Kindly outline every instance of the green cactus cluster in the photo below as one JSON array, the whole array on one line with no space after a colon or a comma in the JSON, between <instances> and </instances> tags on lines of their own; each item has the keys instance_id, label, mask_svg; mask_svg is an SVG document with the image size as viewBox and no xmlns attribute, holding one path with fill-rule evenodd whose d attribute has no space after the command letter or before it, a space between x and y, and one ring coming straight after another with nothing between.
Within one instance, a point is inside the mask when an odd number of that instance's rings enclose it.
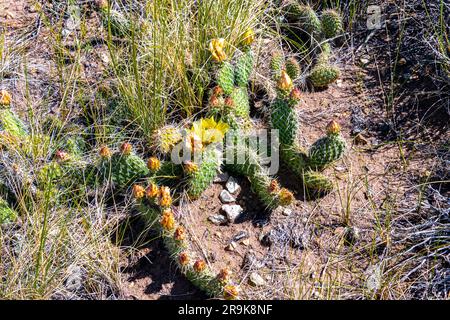
<instances>
[{"instance_id":1,"label":"green cactus cluster","mask_svg":"<svg viewBox=\"0 0 450 320\"><path fill-rule=\"evenodd\" d=\"M253 67L253 54L249 43L247 42L243 47L241 56L238 57L234 66L228 61L220 61L219 70L216 78L217 86L211 90L209 101L209 114L216 116L228 124L231 129L229 134L233 135L233 140L234 146L227 146L227 148L239 148L239 146L245 145L247 140L246 135L252 131L253 127L249 117L250 109L248 91L248 83ZM256 150L244 150L240 151L236 150L236 153L246 154L243 163L238 163L226 164L225 166L230 172L247 177L253 190L264 205L269 209L273 209L279 206L285 206L290 204L293 200L292 193L283 188L281 189L271 190L270 185L272 181L276 181L269 176L266 169L260 165L261 161ZM289 69L294 77L298 77L301 71L298 62L294 60L289 60Z\"/></svg>"},{"instance_id":2,"label":"green cactus cluster","mask_svg":"<svg viewBox=\"0 0 450 320\"><path fill-rule=\"evenodd\" d=\"M1 197L0 198L0 225L6 223L13 222L17 219L18 215L17 212L10 207L6 200Z\"/></svg>"},{"instance_id":3,"label":"green cactus cluster","mask_svg":"<svg viewBox=\"0 0 450 320\"><path fill-rule=\"evenodd\" d=\"M310 6L301 4L293 0L284 9L285 16L290 23L297 25L302 32L307 34L312 39L311 44L312 49L311 52L315 55L314 59L315 63L309 72L308 79L315 88L323 88L336 81L340 75L340 71L338 67L331 64L330 59L332 53L330 43L333 39L343 33L343 24L341 16L337 11L330 9L324 10L319 16Z\"/></svg>"},{"instance_id":4,"label":"green cactus cluster","mask_svg":"<svg viewBox=\"0 0 450 320\"><path fill-rule=\"evenodd\" d=\"M342 157L345 151L346 144L344 139L340 136L340 126L333 120L327 127L327 135L313 143L308 152L296 144L298 127L298 119L295 112L296 107L300 98L300 91L294 87L289 75L285 64L281 62L279 55L275 55L274 60L271 64L275 69L272 70L273 79L276 84L277 96L272 103L270 111L271 127L278 130L280 143L280 156L284 164L298 177L302 180L304 185L308 190L319 191L330 191L333 186L332 182L320 172L326 167Z\"/></svg>"},{"instance_id":5,"label":"green cactus cluster","mask_svg":"<svg viewBox=\"0 0 450 320\"><path fill-rule=\"evenodd\" d=\"M226 60L219 63L216 79L217 86L211 91L209 101L209 114L216 114L221 116L221 120L226 122L232 127L237 127L238 119L249 120L250 106L248 92L248 82L253 70L254 56L250 46L245 44L240 56L236 60L235 65Z\"/></svg>"},{"instance_id":6,"label":"green cactus cluster","mask_svg":"<svg viewBox=\"0 0 450 320\"><path fill-rule=\"evenodd\" d=\"M186 229L181 222L177 220L171 208L171 197L169 188L151 183L145 188L139 185L133 185L133 195L136 200L138 209L147 222L156 230L160 233L161 237L166 248L182 274L196 286L211 297L223 297L227 299L233 299L237 298L237 287L231 282L229 269L222 269L218 274L214 274L205 261L196 257L191 247Z\"/></svg>"}]
</instances>

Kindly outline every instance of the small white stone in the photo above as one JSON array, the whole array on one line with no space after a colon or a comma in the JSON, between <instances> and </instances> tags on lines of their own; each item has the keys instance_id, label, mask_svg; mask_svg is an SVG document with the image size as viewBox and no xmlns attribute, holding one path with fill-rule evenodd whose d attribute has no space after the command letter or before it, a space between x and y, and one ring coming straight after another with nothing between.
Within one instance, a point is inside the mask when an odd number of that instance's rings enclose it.
<instances>
[{"instance_id":1,"label":"small white stone","mask_svg":"<svg viewBox=\"0 0 450 320\"><path fill-rule=\"evenodd\" d=\"M234 242L232 242L224 248L226 249L224 250L231 251L235 251L235 250L237 246L236 242L232 241Z\"/></svg>"},{"instance_id":2,"label":"small white stone","mask_svg":"<svg viewBox=\"0 0 450 320\"><path fill-rule=\"evenodd\" d=\"M253 286L263 286L266 282L258 273L254 272L252 272L249 277L249 284Z\"/></svg>"},{"instance_id":3,"label":"small white stone","mask_svg":"<svg viewBox=\"0 0 450 320\"><path fill-rule=\"evenodd\" d=\"M250 244L250 239L244 239L241 243L245 246L249 246Z\"/></svg>"},{"instance_id":4,"label":"small white stone","mask_svg":"<svg viewBox=\"0 0 450 320\"><path fill-rule=\"evenodd\" d=\"M234 222L239 215L243 212L243 208L239 205L232 205L226 204L222 206L222 209L225 213L228 220L228 221L233 222Z\"/></svg>"},{"instance_id":5,"label":"small white stone","mask_svg":"<svg viewBox=\"0 0 450 320\"><path fill-rule=\"evenodd\" d=\"M226 188L229 192L233 194L239 190L240 190L240 186L237 181L234 177L230 176L226 184Z\"/></svg>"},{"instance_id":6,"label":"small white stone","mask_svg":"<svg viewBox=\"0 0 450 320\"><path fill-rule=\"evenodd\" d=\"M226 190L222 190L219 196L220 199L222 203L229 203L234 202L237 200Z\"/></svg>"},{"instance_id":7,"label":"small white stone","mask_svg":"<svg viewBox=\"0 0 450 320\"><path fill-rule=\"evenodd\" d=\"M282 214L286 216L290 216L292 213L292 209L289 208L285 208L282 213Z\"/></svg>"}]
</instances>

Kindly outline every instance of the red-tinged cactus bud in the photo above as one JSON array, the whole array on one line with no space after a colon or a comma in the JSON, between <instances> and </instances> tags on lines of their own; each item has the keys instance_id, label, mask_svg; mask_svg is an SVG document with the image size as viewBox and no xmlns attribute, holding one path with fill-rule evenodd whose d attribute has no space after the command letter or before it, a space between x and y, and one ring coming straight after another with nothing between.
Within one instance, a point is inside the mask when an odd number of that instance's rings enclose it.
<instances>
[{"instance_id":1,"label":"red-tinged cactus bud","mask_svg":"<svg viewBox=\"0 0 450 320\"><path fill-rule=\"evenodd\" d=\"M131 154L132 150L132 145L130 143L126 142L124 142L120 147L120 151L123 155L127 155Z\"/></svg>"},{"instance_id":2,"label":"red-tinged cactus bud","mask_svg":"<svg viewBox=\"0 0 450 320\"><path fill-rule=\"evenodd\" d=\"M213 95L216 96L221 96L223 93L223 89L219 86L215 86L213 90Z\"/></svg>"},{"instance_id":3,"label":"red-tinged cactus bud","mask_svg":"<svg viewBox=\"0 0 450 320\"><path fill-rule=\"evenodd\" d=\"M178 259L181 266L185 266L188 265L189 261L190 261L189 256L186 252L181 252L178 258Z\"/></svg>"},{"instance_id":4,"label":"red-tinged cactus bud","mask_svg":"<svg viewBox=\"0 0 450 320\"><path fill-rule=\"evenodd\" d=\"M268 189L269 192L272 193L276 193L280 191L280 187L278 181L275 179L273 179L270 183Z\"/></svg>"},{"instance_id":5,"label":"red-tinged cactus bud","mask_svg":"<svg viewBox=\"0 0 450 320\"><path fill-rule=\"evenodd\" d=\"M11 101L11 94L6 90L0 90L0 105L10 105Z\"/></svg>"},{"instance_id":6,"label":"red-tinged cactus bud","mask_svg":"<svg viewBox=\"0 0 450 320\"><path fill-rule=\"evenodd\" d=\"M159 159L155 157L151 157L148 159L147 166L149 170L154 172L160 169L161 165L161 163Z\"/></svg>"},{"instance_id":7,"label":"red-tinged cactus bud","mask_svg":"<svg viewBox=\"0 0 450 320\"><path fill-rule=\"evenodd\" d=\"M206 268L206 262L203 260L198 260L194 263L193 267L195 271L199 273L205 270Z\"/></svg>"},{"instance_id":8,"label":"red-tinged cactus bud","mask_svg":"<svg viewBox=\"0 0 450 320\"><path fill-rule=\"evenodd\" d=\"M227 268L224 268L223 270L222 268L217 276L217 278L222 284L228 283L229 280L232 272Z\"/></svg>"},{"instance_id":9,"label":"red-tinged cactus bud","mask_svg":"<svg viewBox=\"0 0 450 320\"><path fill-rule=\"evenodd\" d=\"M230 97L226 97L224 103L226 106L231 108L234 107L235 104L234 103L233 99Z\"/></svg>"},{"instance_id":10,"label":"red-tinged cactus bud","mask_svg":"<svg viewBox=\"0 0 450 320\"><path fill-rule=\"evenodd\" d=\"M281 73L278 83L278 89L285 91L290 91L293 85L292 79L289 77L288 73L284 70L282 70Z\"/></svg>"},{"instance_id":11,"label":"red-tinged cactus bud","mask_svg":"<svg viewBox=\"0 0 450 320\"><path fill-rule=\"evenodd\" d=\"M99 154L102 158L110 158L112 154L110 150L106 145L103 145L100 147Z\"/></svg>"},{"instance_id":12,"label":"red-tinged cactus bud","mask_svg":"<svg viewBox=\"0 0 450 320\"><path fill-rule=\"evenodd\" d=\"M162 216L161 221L160 220L161 225L164 229L169 231L173 229L175 225L175 219L172 210L168 209L165 209L163 212Z\"/></svg>"},{"instance_id":13,"label":"red-tinged cactus bud","mask_svg":"<svg viewBox=\"0 0 450 320\"><path fill-rule=\"evenodd\" d=\"M293 100L297 100L296 101L300 100L301 96L301 92L298 88L294 88L291 92L290 94L290 98Z\"/></svg>"},{"instance_id":14,"label":"red-tinged cactus bud","mask_svg":"<svg viewBox=\"0 0 450 320\"><path fill-rule=\"evenodd\" d=\"M56 160L60 162L66 161L70 158L68 153L64 151L60 150L57 150L55 154Z\"/></svg>"},{"instance_id":15,"label":"red-tinged cactus bud","mask_svg":"<svg viewBox=\"0 0 450 320\"><path fill-rule=\"evenodd\" d=\"M157 197L159 193L159 189L157 185L153 183L149 183L151 184L146 188L146 197L149 199L153 199Z\"/></svg>"},{"instance_id":16,"label":"red-tinged cactus bud","mask_svg":"<svg viewBox=\"0 0 450 320\"><path fill-rule=\"evenodd\" d=\"M209 100L209 104L214 107L217 107L220 103L220 102L217 96L216 95L212 95Z\"/></svg>"},{"instance_id":17,"label":"red-tinged cactus bud","mask_svg":"<svg viewBox=\"0 0 450 320\"><path fill-rule=\"evenodd\" d=\"M181 241L185 239L186 235L184 228L180 226L181 227L177 227L174 233L174 239L178 241Z\"/></svg>"}]
</instances>

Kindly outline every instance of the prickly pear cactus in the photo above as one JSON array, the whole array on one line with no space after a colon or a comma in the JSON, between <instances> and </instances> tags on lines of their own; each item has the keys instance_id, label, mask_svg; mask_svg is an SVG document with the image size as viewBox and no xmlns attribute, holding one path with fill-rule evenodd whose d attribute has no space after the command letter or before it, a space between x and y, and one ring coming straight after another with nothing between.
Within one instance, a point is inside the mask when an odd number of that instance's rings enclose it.
<instances>
[{"instance_id":1,"label":"prickly pear cactus","mask_svg":"<svg viewBox=\"0 0 450 320\"><path fill-rule=\"evenodd\" d=\"M288 21L290 22L299 24L303 31L315 38L319 37L322 31L322 26L318 16L314 10L310 6L306 5L302 5L292 2L287 5L285 10Z\"/></svg>"},{"instance_id":2,"label":"prickly pear cactus","mask_svg":"<svg viewBox=\"0 0 450 320\"><path fill-rule=\"evenodd\" d=\"M235 72L234 68L232 64L228 62L223 62L218 72L217 77L217 83L223 90L225 94L231 94L234 88L235 78Z\"/></svg>"},{"instance_id":3,"label":"prickly pear cactus","mask_svg":"<svg viewBox=\"0 0 450 320\"><path fill-rule=\"evenodd\" d=\"M307 170L303 172L302 179L304 185L306 190L309 190L317 192L328 192L332 190L333 188L333 184L331 180L327 177L321 173L316 171L311 170Z\"/></svg>"},{"instance_id":4,"label":"prickly pear cactus","mask_svg":"<svg viewBox=\"0 0 450 320\"><path fill-rule=\"evenodd\" d=\"M0 106L0 131L4 131L15 137L24 137L28 134L26 125L22 121L11 109L7 108L3 109Z\"/></svg>"},{"instance_id":5,"label":"prickly pear cactus","mask_svg":"<svg viewBox=\"0 0 450 320\"><path fill-rule=\"evenodd\" d=\"M246 50L243 54L237 61L235 71L235 81L237 86L242 87L247 87L250 75L253 69L253 65L254 61L253 52L250 50Z\"/></svg>"},{"instance_id":6,"label":"prickly pear cactus","mask_svg":"<svg viewBox=\"0 0 450 320\"><path fill-rule=\"evenodd\" d=\"M330 84L334 82L339 78L340 74L340 69L335 66L325 63L321 64L317 64L311 71L308 78L311 82L315 88L321 88L326 87Z\"/></svg>"},{"instance_id":7,"label":"prickly pear cactus","mask_svg":"<svg viewBox=\"0 0 450 320\"><path fill-rule=\"evenodd\" d=\"M186 229L181 222L177 220L171 208L171 197L169 188L151 183L147 188L137 185L133 185L133 194L137 203L137 207L150 226L160 233L164 244L182 274L196 286L207 294L212 297L223 297L226 299L235 299L239 296L237 286L233 285L230 278L231 272L227 269L223 269L217 274L213 273L204 260L195 257L190 244Z\"/></svg>"},{"instance_id":8,"label":"prickly pear cactus","mask_svg":"<svg viewBox=\"0 0 450 320\"><path fill-rule=\"evenodd\" d=\"M321 17L322 30L324 35L327 39L333 38L342 33L343 31L343 25L341 17L335 10L329 9L322 12Z\"/></svg>"},{"instance_id":9,"label":"prickly pear cactus","mask_svg":"<svg viewBox=\"0 0 450 320\"><path fill-rule=\"evenodd\" d=\"M188 179L187 184L188 184L187 188L188 194L191 199L197 199L201 194L213 181L217 173L220 168L220 161L218 152L214 149L204 151L200 163L196 163L192 161L188 161L183 164L183 168L186 175Z\"/></svg>"},{"instance_id":10,"label":"prickly pear cactus","mask_svg":"<svg viewBox=\"0 0 450 320\"><path fill-rule=\"evenodd\" d=\"M113 153L111 157L105 157L102 162L101 168L102 172L101 173L104 179L111 179L115 186L120 189L125 188L138 179L143 177L149 174L149 170L144 160L143 160L132 151L132 146L128 143L122 143L120 152Z\"/></svg>"},{"instance_id":11,"label":"prickly pear cactus","mask_svg":"<svg viewBox=\"0 0 450 320\"><path fill-rule=\"evenodd\" d=\"M8 203L4 199L0 197L0 225L6 223L12 222L16 220L17 218L17 212L9 207Z\"/></svg>"},{"instance_id":12,"label":"prickly pear cactus","mask_svg":"<svg viewBox=\"0 0 450 320\"><path fill-rule=\"evenodd\" d=\"M279 135L280 143L287 145L293 144L296 138L297 134L298 124L297 117L294 106L284 99L276 98L274 102L271 105L271 114L270 116L272 128L279 130Z\"/></svg>"},{"instance_id":13,"label":"prickly pear cactus","mask_svg":"<svg viewBox=\"0 0 450 320\"><path fill-rule=\"evenodd\" d=\"M293 200L293 196L291 192L284 188L280 188L277 181L268 175L265 168L259 164L262 162L255 150L240 150L239 147L236 151L237 154L245 154L245 159L240 163L227 164L226 168L230 171L236 174L246 176L250 182L252 190L256 193L261 202L269 209L274 209L280 206L288 206Z\"/></svg>"},{"instance_id":14,"label":"prickly pear cactus","mask_svg":"<svg viewBox=\"0 0 450 320\"><path fill-rule=\"evenodd\" d=\"M301 73L301 69L300 65L296 59L292 57L288 59L287 59L285 63L285 68L287 73L292 80L296 80L299 77Z\"/></svg>"},{"instance_id":15,"label":"prickly pear cactus","mask_svg":"<svg viewBox=\"0 0 450 320\"><path fill-rule=\"evenodd\" d=\"M324 137L316 141L311 147L309 151L309 162L311 167L315 167L321 169L339 159L343 156L346 148L346 143L340 134L340 127L338 123L333 121L328 124L327 129L327 135Z\"/></svg>"}]
</instances>

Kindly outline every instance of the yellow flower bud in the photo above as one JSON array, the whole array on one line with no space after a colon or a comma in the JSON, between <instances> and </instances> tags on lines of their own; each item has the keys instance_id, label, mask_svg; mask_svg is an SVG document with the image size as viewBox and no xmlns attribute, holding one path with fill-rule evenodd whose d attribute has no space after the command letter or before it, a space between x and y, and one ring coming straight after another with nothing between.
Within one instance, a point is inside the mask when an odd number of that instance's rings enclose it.
<instances>
[{"instance_id":1,"label":"yellow flower bud","mask_svg":"<svg viewBox=\"0 0 450 320\"><path fill-rule=\"evenodd\" d=\"M239 294L238 289L236 286L232 285L228 285L224 287L224 289L223 294L225 299L228 300L233 300L237 298Z\"/></svg>"},{"instance_id":2,"label":"yellow flower bud","mask_svg":"<svg viewBox=\"0 0 450 320\"><path fill-rule=\"evenodd\" d=\"M291 79L285 70L283 70L282 69L280 78L278 82L278 88L281 90L286 91L290 91L293 85L293 83Z\"/></svg>"},{"instance_id":3,"label":"yellow flower bud","mask_svg":"<svg viewBox=\"0 0 450 320\"><path fill-rule=\"evenodd\" d=\"M148 199L152 199L156 197L159 193L159 189L157 185L153 183L149 183L151 184L146 188L146 196Z\"/></svg>"},{"instance_id":4,"label":"yellow flower bud","mask_svg":"<svg viewBox=\"0 0 450 320\"><path fill-rule=\"evenodd\" d=\"M183 167L185 172L190 174L196 172L198 169L198 165L194 162L188 160L183 163Z\"/></svg>"},{"instance_id":5,"label":"yellow flower bud","mask_svg":"<svg viewBox=\"0 0 450 320\"><path fill-rule=\"evenodd\" d=\"M9 92L5 90L1 90L0 93L0 105L10 105L11 101L11 96Z\"/></svg>"},{"instance_id":6,"label":"yellow flower bud","mask_svg":"<svg viewBox=\"0 0 450 320\"><path fill-rule=\"evenodd\" d=\"M279 193L280 204L283 206L284 206L288 205L292 203L294 199L292 192L291 192L285 188L282 188Z\"/></svg>"},{"instance_id":7,"label":"yellow flower bud","mask_svg":"<svg viewBox=\"0 0 450 320\"><path fill-rule=\"evenodd\" d=\"M339 123L334 120L333 120L326 126L327 134L338 134L340 132L341 128L339 124Z\"/></svg>"},{"instance_id":8,"label":"yellow flower bud","mask_svg":"<svg viewBox=\"0 0 450 320\"><path fill-rule=\"evenodd\" d=\"M155 157L151 157L148 159L147 166L150 171L158 171L161 166L161 164L159 159Z\"/></svg>"},{"instance_id":9,"label":"yellow flower bud","mask_svg":"<svg viewBox=\"0 0 450 320\"><path fill-rule=\"evenodd\" d=\"M103 147L102 145L99 151L99 155L103 158L109 158L111 156L111 152L109 148L107 146L103 145Z\"/></svg>"},{"instance_id":10,"label":"yellow flower bud","mask_svg":"<svg viewBox=\"0 0 450 320\"><path fill-rule=\"evenodd\" d=\"M163 213L162 218L160 222L162 227L166 230L171 230L174 228L175 224L175 219L173 214L171 210L169 209L165 209Z\"/></svg>"},{"instance_id":11,"label":"yellow flower bud","mask_svg":"<svg viewBox=\"0 0 450 320\"><path fill-rule=\"evenodd\" d=\"M134 186L133 184L132 192L135 199L142 199L145 195L145 190L142 186L135 184Z\"/></svg>"}]
</instances>

